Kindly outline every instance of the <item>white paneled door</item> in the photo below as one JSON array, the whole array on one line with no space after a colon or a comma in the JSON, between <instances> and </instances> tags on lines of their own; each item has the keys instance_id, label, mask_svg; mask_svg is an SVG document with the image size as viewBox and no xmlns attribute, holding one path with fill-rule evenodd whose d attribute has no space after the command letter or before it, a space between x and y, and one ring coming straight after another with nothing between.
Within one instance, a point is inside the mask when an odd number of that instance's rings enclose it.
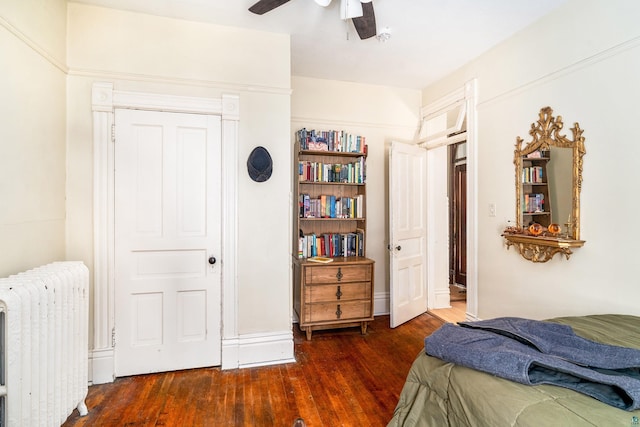
<instances>
[{"instance_id":1,"label":"white paneled door","mask_svg":"<svg viewBox=\"0 0 640 427\"><path fill-rule=\"evenodd\" d=\"M115 376L122 376L219 365L221 361L221 279L220 270L221 233L220 224L221 200L220 188L221 126L219 116L119 109L115 113L115 236L115 286Z\"/></svg>"},{"instance_id":2,"label":"white paneled door","mask_svg":"<svg viewBox=\"0 0 640 427\"><path fill-rule=\"evenodd\" d=\"M392 142L389 155L389 187L390 237L389 241L390 257L390 327L395 327L427 311L427 262L426 251L427 247L426 234L427 227L426 206L426 150L420 147L396 142Z\"/></svg>"}]
</instances>

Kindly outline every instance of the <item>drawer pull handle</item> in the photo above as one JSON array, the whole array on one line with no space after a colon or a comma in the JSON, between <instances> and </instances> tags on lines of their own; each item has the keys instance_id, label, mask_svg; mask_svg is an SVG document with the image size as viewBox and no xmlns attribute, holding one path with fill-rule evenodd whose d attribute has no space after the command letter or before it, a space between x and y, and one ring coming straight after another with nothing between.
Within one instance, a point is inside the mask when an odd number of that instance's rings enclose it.
<instances>
[{"instance_id":1,"label":"drawer pull handle","mask_svg":"<svg viewBox=\"0 0 640 427\"><path fill-rule=\"evenodd\" d=\"M341 271L341 266L340 268L339 266L338 271L336 275L337 280L340 281L343 276L342 272Z\"/></svg>"},{"instance_id":2,"label":"drawer pull handle","mask_svg":"<svg viewBox=\"0 0 640 427\"><path fill-rule=\"evenodd\" d=\"M341 317L342 312L339 303L337 306L337 309L335 313L338 319Z\"/></svg>"},{"instance_id":3,"label":"drawer pull handle","mask_svg":"<svg viewBox=\"0 0 640 427\"><path fill-rule=\"evenodd\" d=\"M340 299L343 294L341 291L341 287L339 286L338 285L337 290L336 294L335 294L338 300L340 300Z\"/></svg>"}]
</instances>

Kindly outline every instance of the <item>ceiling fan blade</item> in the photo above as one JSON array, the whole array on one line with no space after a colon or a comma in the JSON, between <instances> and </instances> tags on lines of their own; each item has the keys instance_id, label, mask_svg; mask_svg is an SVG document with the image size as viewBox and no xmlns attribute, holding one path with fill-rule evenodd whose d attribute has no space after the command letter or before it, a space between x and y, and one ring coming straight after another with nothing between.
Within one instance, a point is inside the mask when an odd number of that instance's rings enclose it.
<instances>
[{"instance_id":1,"label":"ceiling fan blade","mask_svg":"<svg viewBox=\"0 0 640 427\"><path fill-rule=\"evenodd\" d=\"M256 14L261 15L274 9L286 3L291 0L260 0L250 7L249 11Z\"/></svg>"},{"instance_id":2,"label":"ceiling fan blade","mask_svg":"<svg viewBox=\"0 0 640 427\"><path fill-rule=\"evenodd\" d=\"M363 16L354 18L352 20L360 39L366 39L375 36L377 32L376 28L376 24L374 11L372 2L363 2L362 5L363 12Z\"/></svg>"},{"instance_id":3,"label":"ceiling fan blade","mask_svg":"<svg viewBox=\"0 0 640 427\"><path fill-rule=\"evenodd\" d=\"M360 0L341 0L340 9L340 18L344 20L362 16L363 14L362 5Z\"/></svg>"}]
</instances>

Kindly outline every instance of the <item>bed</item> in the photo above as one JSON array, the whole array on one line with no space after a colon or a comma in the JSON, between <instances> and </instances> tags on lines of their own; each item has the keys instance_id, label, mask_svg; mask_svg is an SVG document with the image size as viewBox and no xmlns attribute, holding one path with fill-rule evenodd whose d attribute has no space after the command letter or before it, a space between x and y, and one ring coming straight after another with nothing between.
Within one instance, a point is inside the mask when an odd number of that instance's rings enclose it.
<instances>
[{"instance_id":1,"label":"bed","mask_svg":"<svg viewBox=\"0 0 640 427\"><path fill-rule=\"evenodd\" d=\"M554 385L526 385L430 356L423 350L415 360L409 372L393 416L387 426L432 426L436 427L453 426L488 426L492 427L509 426L627 426L640 425L640 410L626 410L612 406L580 392ZM640 317L609 314L548 319L555 324L569 325L577 336L600 343L629 348L640 349Z\"/></svg>"}]
</instances>

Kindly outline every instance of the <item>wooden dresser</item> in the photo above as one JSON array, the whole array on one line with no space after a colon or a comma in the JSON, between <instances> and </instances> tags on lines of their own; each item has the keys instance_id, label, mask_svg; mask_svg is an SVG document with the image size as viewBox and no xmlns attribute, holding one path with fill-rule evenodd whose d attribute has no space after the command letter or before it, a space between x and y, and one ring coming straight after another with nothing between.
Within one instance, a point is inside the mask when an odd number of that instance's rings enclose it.
<instances>
[{"instance_id":1,"label":"wooden dresser","mask_svg":"<svg viewBox=\"0 0 640 427\"><path fill-rule=\"evenodd\" d=\"M373 320L374 261L364 257L334 258L333 262L324 264L301 260L294 261L294 308L299 318L299 327L305 332L308 340L312 338L312 331L316 330L360 326L362 335L366 333L368 322Z\"/></svg>"}]
</instances>

